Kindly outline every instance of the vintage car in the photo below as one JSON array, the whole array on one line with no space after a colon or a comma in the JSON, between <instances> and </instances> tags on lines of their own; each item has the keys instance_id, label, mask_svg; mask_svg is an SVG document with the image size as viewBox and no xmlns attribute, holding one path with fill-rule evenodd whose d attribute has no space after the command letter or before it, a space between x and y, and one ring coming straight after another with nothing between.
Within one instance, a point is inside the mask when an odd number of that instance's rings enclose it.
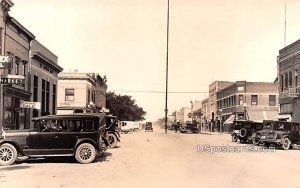
<instances>
[{"instance_id":1,"label":"vintage car","mask_svg":"<svg viewBox=\"0 0 300 188\"><path fill-rule=\"evenodd\" d=\"M148 131L152 131L153 132L152 122L146 122L145 131L145 132Z\"/></svg>"},{"instance_id":2,"label":"vintage car","mask_svg":"<svg viewBox=\"0 0 300 188\"><path fill-rule=\"evenodd\" d=\"M27 157L25 158L45 157L74 156L77 161L84 164L93 162L96 156L103 154L105 150L109 147L109 143L106 138L105 123L106 125L105 114L101 113L94 113L92 114L80 114L58 115L52 115L35 118L33 119L34 129L32 130L7 130L2 133L0 141L0 165L10 165L14 163L17 157Z\"/></svg>"},{"instance_id":3,"label":"vintage car","mask_svg":"<svg viewBox=\"0 0 300 188\"><path fill-rule=\"evenodd\" d=\"M118 127L118 120L116 116L106 116L106 138L108 141L110 145L110 148L112 148L116 147L117 143L120 142L120 132L119 134L120 129Z\"/></svg>"},{"instance_id":4,"label":"vintage car","mask_svg":"<svg viewBox=\"0 0 300 188\"><path fill-rule=\"evenodd\" d=\"M254 136L257 131L262 130L263 126L263 123L261 122L257 122L249 120L237 120L233 121L233 132L231 133L232 139L233 142L237 142L238 139L241 143L252 142Z\"/></svg>"},{"instance_id":5,"label":"vintage car","mask_svg":"<svg viewBox=\"0 0 300 188\"><path fill-rule=\"evenodd\" d=\"M255 139L262 144L267 147L272 146L278 146L285 150L291 149L295 144L299 145L300 143L300 123L281 121L277 121L267 120L263 122L264 125L262 130L257 132L256 135Z\"/></svg>"},{"instance_id":6,"label":"vintage car","mask_svg":"<svg viewBox=\"0 0 300 188\"><path fill-rule=\"evenodd\" d=\"M199 133L199 129L197 124L195 123L188 123L185 125L181 125L180 128L180 132L183 133Z\"/></svg>"}]
</instances>

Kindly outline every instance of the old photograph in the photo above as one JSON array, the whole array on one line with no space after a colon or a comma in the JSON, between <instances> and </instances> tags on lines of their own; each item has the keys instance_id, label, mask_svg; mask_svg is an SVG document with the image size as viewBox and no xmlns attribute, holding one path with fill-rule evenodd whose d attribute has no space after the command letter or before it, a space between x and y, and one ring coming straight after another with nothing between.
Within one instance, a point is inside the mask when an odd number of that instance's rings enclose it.
<instances>
[{"instance_id":1,"label":"old photograph","mask_svg":"<svg viewBox=\"0 0 300 188\"><path fill-rule=\"evenodd\" d=\"M295 188L300 188L300 90L300 79L297 74L300 69L300 0L85 0L0 0L0 188L152 188Z\"/></svg>"}]
</instances>

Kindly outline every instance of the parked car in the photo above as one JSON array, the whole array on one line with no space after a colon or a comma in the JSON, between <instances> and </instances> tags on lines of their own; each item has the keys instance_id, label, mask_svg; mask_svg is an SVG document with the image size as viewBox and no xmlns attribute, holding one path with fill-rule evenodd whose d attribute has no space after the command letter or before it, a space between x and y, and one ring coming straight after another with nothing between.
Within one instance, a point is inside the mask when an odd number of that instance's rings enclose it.
<instances>
[{"instance_id":1,"label":"parked car","mask_svg":"<svg viewBox=\"0 0 300 188\"><path fill-rule=\"evenodd\" d=\"M300 124L295 122L276 121L268 120L263 122L264 126L263 125L263 130L257 132L256 135L256 140L257 140L265 146L268 147L272 145L282 147L282 149L287 150L292 148L295 144L299 145L300 143Z\"/></svg>"},{"instance_id":2,"label":"parked car","mask_svg":"<svg viewBox=\"0 0 300 188\"><path fill-rule=\"evenodd\" d=\"M110 145L110 148L112 148L116 147L117 143L120 142L120 132L119 134L120 129L118 129L118 120L116 116L106 116L106 138L108 141Z\"/></svg>"},{"instance_id":3,"label":"parked car","mask_svg":"<svg viewBox=\"0 0 300 188\"><path fill-rule=\"evenodd\" d=\"M145 132L148 131L152 131L153 132L152 122L146 122Z\"/></svg>"},{"instance_id":4,"label":"parked car","mask_svg":"<svg viewBox=\"0 0 300 188\"><path fill-rule=\"evenodd\" d=\"M118 125L120 128L121 132L125 133L126 134L133 131L134 130L132 126L130 125L132 124L129 124L125 121L120 121L119 120Z\"/></svg>"},{"instance_id":5,"label":"parked car","mask_svg":"<svg viewBox=\"0 0 300 188\"><path fill-rule=\"evenodd\" d=\"M18 156L23 156L31 158L38 157L69 156L74 156L77 161L84 164L93 162L96 156L102 154L109 147L109 143L106 138L105 123L105 113L94 113L92 114L81 114L59 115L52 115L35 118L33 120L34 126L34 130L17 130L11 131L7 130L3 132L0 141L0 165L9 165L13 164Z\"/></svg>"},{"instance_id":6,"label":"parked car","mask_svg":"<svg viewBox=\"0 0 300 188\"><path fill-rule=\"evenodd\" d=\"M232 139L233 142L237 142L239 139L241 143L252 142L256 140L252 138L256 137L255 136L255 133L263 128L263 123L249 120L237 120L233 121L233 132L231 133Z\"/></svg>"},{"instance_id":7,"label":"parked car","mask_svg":"<svg viewBox=\"0 0 300 188\"><path fill-rule=\"evenodd\" d=\"M181 125L179 129L181 133L199 133L199 129L197 124L195 123L188 123L184 125Z\"/></svg>"}]
</instances>

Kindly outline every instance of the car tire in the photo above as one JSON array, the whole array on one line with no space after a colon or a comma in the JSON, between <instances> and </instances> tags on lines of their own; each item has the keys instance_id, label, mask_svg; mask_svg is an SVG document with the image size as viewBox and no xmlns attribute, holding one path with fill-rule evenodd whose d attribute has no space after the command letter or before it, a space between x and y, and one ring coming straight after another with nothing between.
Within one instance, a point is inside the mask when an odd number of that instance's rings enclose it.
<instances>
[{"instance_id":1,"label":"car tire","mask_svg":"<svg viewBox=\"0 0 300 188\"><path fill-rule=\"evenodd\" d=\"M85 143L81 144L77 147L75 155L75 158L79 163L86 164L93 162L96 156L96 151L94 146L88 143Z\"/></svg>"},{"instance_id":2,"label":"car tire","mask_svg":"<svg viewBox=\"0 0 300 188\"><path fill-rule=\"evenodd\" d=\"M110 148L112 148L116 147L118 140L117 142L117 138L116 135L112 134L108 134L108 138L107 139L110 145Z\"/></svg>"},{"instance_id":3,"label":"car tire","mask_svg":"<svg viewBox=\"0 0 300 188\"><path fill-rule=\"evenodd\" d=\"M232 135L232 142L237 142L238 139L236 135Z\"/></svg>"},{"instance_id":4,"label":"car tire","mask_svg":"<svg viewBox=\"0 0 300 188\"><path fill-rule=\"evenodd\" d=\"M245 128L242 128L241 130L240 128L239 135L242 139L243 138L247 136L247 130Z\"/></svg>"},{"instance_id":5,"label":"car tire","mask_svg":"<svg viewBox=\"0 0 300 188\"><path fill-rule=\"evenodd\" d=\"M291 142L289 138L287 137L285 137L283 141L282 148L285 150L287 150L291 148Z\"/></svg>"},{"instance_id":6,"label":"car tire","mask_svg":"<svg viewBox=\"0 0 300 188\"><path fill-rule=\"evenodd\" d=\"M16 161L17 156L17 152L16 148L12 145L7 143L0 145L0 166L8 166L12 164Z\"/></svg>"},{"instance_id":7,"label":"car tire","mask_svg":"<svg viewBox=\"0 0 300 188\"><path fill-rule=\"evenodd\" d=\"M259 145L260 143L259 139L253 138L252 140L252 144L255 145Z\"/></svg>"}]
</instances>

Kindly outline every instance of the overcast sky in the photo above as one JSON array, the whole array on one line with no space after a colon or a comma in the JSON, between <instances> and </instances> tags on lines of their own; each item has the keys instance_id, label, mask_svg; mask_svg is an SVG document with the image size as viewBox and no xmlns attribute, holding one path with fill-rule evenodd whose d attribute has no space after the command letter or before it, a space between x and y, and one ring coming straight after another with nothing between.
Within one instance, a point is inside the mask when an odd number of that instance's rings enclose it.
<instances>
[{"instance_id":1,"label":"overcast sky","mask_svg":"<svg viewBox=\"0 0 300 188\"><path fill-rule=\"evenodd\" d=\"M31 0L12 0L16 4L11 8L10 15L15 18L35 35L38 40L58 56L60 65L67 71L71 69L77 69L81 72L97 72L102 75L106 74L108 81L108 91L116 90L131 91L165 91L166 47L167 0L53 0L49 1ZM279 49L284 48L284 0L170 0L169 82L169 91L188 92L208 92L208 85L216 80L222 80L235 81L239 80L273 82L277 75L277 58ZM154 120L164 116L165 94L161 93L116 92L115 93L132 95L138 105L144 108L147 113L146 120ZM300 39L300 0L286 0L287 6L287 45ZM190 100L201 100L207 98L209 93L187 93L183 94L169 94L168 108L170 113L184 106L190 107Z\"/></svg>"}]
</instances>

